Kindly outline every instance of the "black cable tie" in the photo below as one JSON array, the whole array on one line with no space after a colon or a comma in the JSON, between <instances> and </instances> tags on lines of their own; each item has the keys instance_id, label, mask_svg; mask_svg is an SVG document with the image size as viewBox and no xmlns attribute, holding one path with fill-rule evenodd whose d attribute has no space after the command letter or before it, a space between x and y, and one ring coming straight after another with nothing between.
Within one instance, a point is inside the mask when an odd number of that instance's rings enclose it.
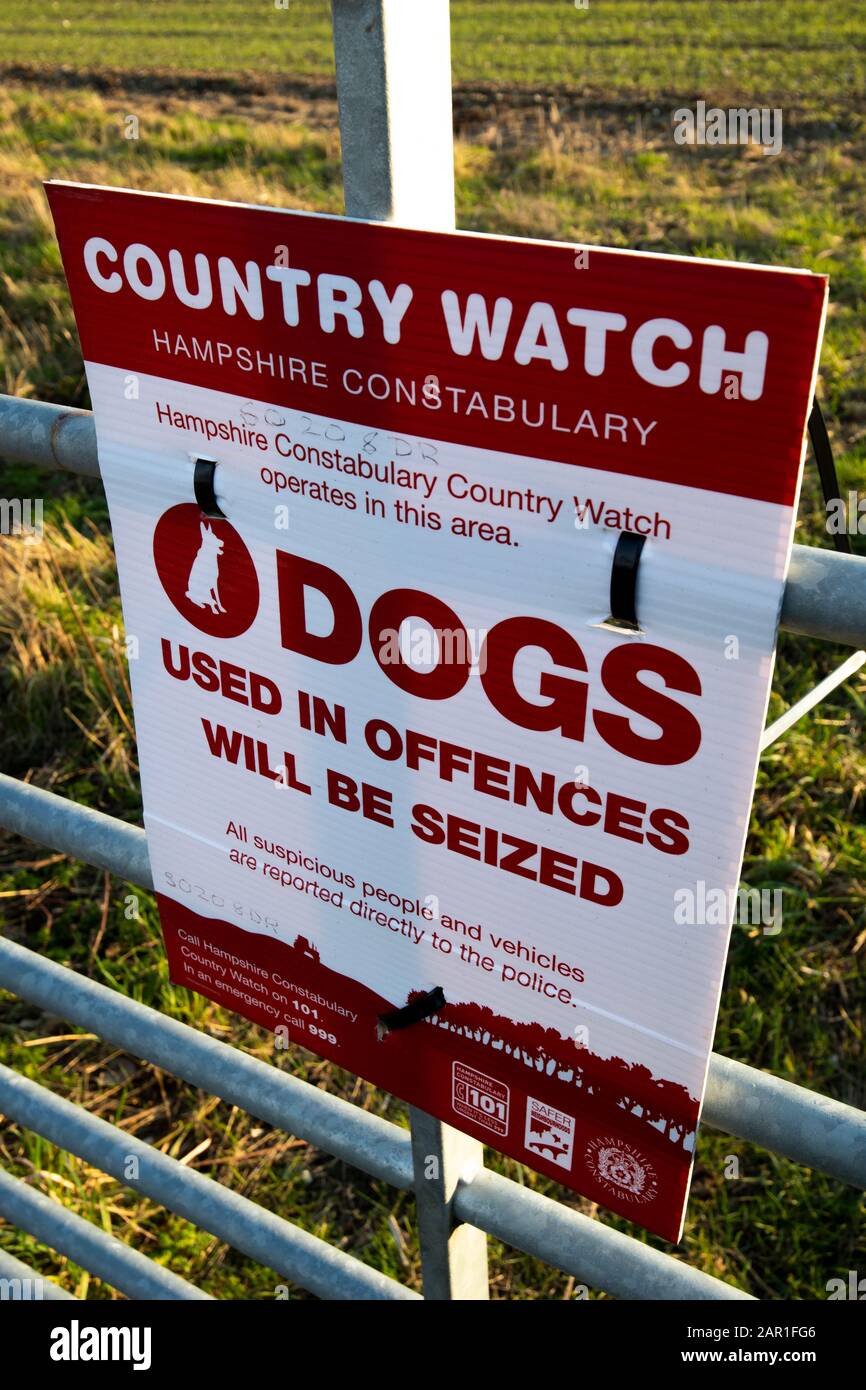
<instances>
[{"instance_id":1,"label":"black cable tie","mask_svg":"<svg viewBox=\"0 0 866 1390\"><path fill-rule=\"evenodd\" d=\"M819 473L826 510L831 503L838 503L843 507L832 448L822 411L816 395L814 399L808 421L808 431ZM847 531L836 531L833 536L835 548L844 553L851 553L851 544Z\"/></svg>"},{"instance_id":2,"label":"black cable tie","mask_svg":"<svg viewBox=\"0 0 866 1390\"><path fill-rule=\"evenodd\" d=\"M420 995L402 1008L379 1015L379 1023L385 1031L395 1031L404 1029L438 1012L446 1003L444 992L439 985L425 994Z\"/></svg>"},{"instance_id":3,"label":"black cable tie","mask_svg":"<svg viewBox=\"0 0 866 1390\"><path fill-rule=\"evenodd\" d=\"M610 583L610 621L640 631L636 609L636 590L639 563L646 537L635 532L623 531L619 536L614 555Z\"/></svg>"},{"instance_id":4,"label":"black cable tie","mask_svg":"<svg viewBox=\"0 0 866 1390\"><path fill-rule=\"evenodd\" d=\"M196 457L194 461L194 490L196 501L204 515L210 518L226 518L218 504L215 493L215 479L216 461L211 459Z\"/></svg>"}]
</instances>

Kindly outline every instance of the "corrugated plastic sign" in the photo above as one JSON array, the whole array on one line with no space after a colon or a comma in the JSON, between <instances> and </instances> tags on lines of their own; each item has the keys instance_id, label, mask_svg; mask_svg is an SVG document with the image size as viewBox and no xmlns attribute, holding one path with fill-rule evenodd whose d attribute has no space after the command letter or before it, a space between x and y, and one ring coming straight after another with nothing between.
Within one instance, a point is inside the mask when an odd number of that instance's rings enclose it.
<instances>
[{"instance_id":1,"label":"corrugated plastic sign","mask_svg":"<svg viewBox=\"0 0 866 1390\"><path fill-rule=\"evenodd\" d=\"M465 234L429 233L329 217L54 183L47 187L82 341L121 580L149 846L172 979L357 1073L658 1234L679 1238L746 836L826 299L826 279L809 273ZM611 570L622 533L645 538L636 574L637 630L611 620Z\"/></svg>"}]
</instances>

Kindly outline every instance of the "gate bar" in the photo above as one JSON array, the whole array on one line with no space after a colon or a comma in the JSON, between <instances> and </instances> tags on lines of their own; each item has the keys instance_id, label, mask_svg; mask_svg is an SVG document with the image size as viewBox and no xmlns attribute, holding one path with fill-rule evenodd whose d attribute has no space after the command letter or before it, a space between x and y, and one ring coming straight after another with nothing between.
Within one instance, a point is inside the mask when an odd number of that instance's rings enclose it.
<instances>
[{"instance_id":1,"label":"gate bar","mask_svg":"<svg viewBox=\"0 0 866 1390\"><path fill-rule=\"evenodd\" d=\"M461 1219L482 1225L489 1233L569 1273L590 1287L604 1289L618 1298L648 1300L724 1300L755 1301L753 1296L709 1275L699 1273L692 1266L595 1220L486 1169L470 1185L458 1187L454 1206Z\"/></svg>"},{"instance_id":2,"label":"gate bar","mask_svg":"<svg viewBox=\"0 0 866 1390\"><path fill-rule=\"evenodd\" d=\"M96 1226L67 1209L64 1205L0 1168L0 1216L45 1244L67 1256L75 1263L134 1300L213 1301L210 1295Z\"/></svg>"},{"instance_id":3,"label":"gate bar","mask_svg":"<svg viewBox=\"0 0 866 1390\"><path fill-rule=\"evenodd\" d=\"M773 1146L779 1153L859 1187L866 1187L866 1113L772 1075L712 1053L702 1117L703 1122L764 1147ZM91 862L95 856L78 823L86 807L0 773L0 825L52 849ZM96 837L95 846L99 864L122 879L152 889L149 866L139 879L128 877L133 864L141 871L147 863L145 831L99 812L87 811L87 823ZM12 963L8 953L25 949L0 939L0 960L5 961L3 978L9 978ZM64 969L29 953L39 965L33 976ZM66 986L60 984L53 1007L62 1017ZM30 998L42 986L23 972ZM412 1185L382 1171L381 1175L399 1187ZM352 1164L351 1150L338 1154ZM326 1137L324 1146L338 1152ZM165 1069L177 1070L170 1059ZM85 1016L80 1026L91 1027ZM177 1029L184 1026L165 1020Z\"/></svg>"},{"instance_id":4,"label":"gate bar","mask_svg":"<svg viewBox=\"0 0 866 1390\"><path fill-rule=\"evenodd\" d=\"M299 1137L400 1190L409 1191L413 1185L411 1145L408 1132L374 1114L134 1000L7 939L0 937L0 987L50 1014L99 1035L101 1039L159 1067L282 1130Z\"/></svg>"},{"instance_id":5,"label":"gate bar","mask_svg":"<svg viewBox=\"0 0 866 1390\"><path fill-rule=\"evenodd\" d=\"M0 455L6 462L33 466L48 471L63 471L94 478L100 478L95 425L92 412L36 400L0 394Z\"/></svg>"},{"instance_id":6,"label":"gate bar","mask_svg":"<svg viewBox=\"0 0 866 1390\"><path fill-rule=\"evenodd\" d=\"M185 1025L7 939L0 938L0 987L60 1018L98 1034L104 1040L154 1064L244 1110L408 1191L414 1183L407 1131ZM452 1199L456 1220L477 1224L480 1229L584 1279L603 1271L607 1291L627 1297L654 1297L663 1269L670 1298L728 1298L728 1285L634 1239L622 1236L601 1222L583 1218L562 1203L534 1194L531 1218L525 1220L521 1206L531 1190L503 1177L487 1185L488 1169L472 1176L463 1168ZM477 1205L469 1194L478 1183L483 1189Z\"/></svg>"},{"instance_id":7,"label":"gate bar","mask_svg":"<svg viewBox=\"0 0 866 1390\"><path fill-rule=\"evenodd\" d=\"M715 1128L788 1157L798 1163L823 1172L857 1188L866 1188L866 1112L713 1052L702 1119Z\"/></svg>"},{"instance_id":8,"label":"gate bar","mask_svg":"<svg viewBox=\"0 0 866 1390\"><path fill-rule=\"evenodd\" d=\"M81 1301L74 1295L61 1288L51 1280L5 1251L0 1250L0 1280L12 1280L30 1290L35 1283L39 1291L35 1294L28 1292L25 1301Z\"/></svg>"},{"instance_id":9,"label":"gate bar","mask_svg":"<svg viewBox=\"0 0 866 1390\"><path fill-rule=\"evenodd\" d=\"M95 867L109 871L124 880L153 892L153 882L144 829L0 772L0 826L35 842L49 847Z\"/></svg>"},{"instance_id":10,"label":"gate bar","mask_svg":"<svg viewBox=\"0 0 866 1390\"><path fill-rule=\"evenodd\" d=\"M780 626L785 631L859 648L866 647L866 558L813 546L794 544L784 592ZM0 460L28 464L50 471L64 470L95 478L99 477L95 429L91 412L0 394Z\"/></svg>"},{"instance_id":11,"label":"gate bar","mask_svg":"<svg viewBox=\"0 0 866 1390\"><path fill-rule=\"evenodd\" d=\"M146 1195L245 1254L324 1299L420 1301L420 1295L208 1177L163 1154L142 1141L4 1066L0 1066L0 1113L114 1177L120 1183ZM138 1159L139 1178L128 1177L129 1159Z\"/></svg>"}]
</instances>

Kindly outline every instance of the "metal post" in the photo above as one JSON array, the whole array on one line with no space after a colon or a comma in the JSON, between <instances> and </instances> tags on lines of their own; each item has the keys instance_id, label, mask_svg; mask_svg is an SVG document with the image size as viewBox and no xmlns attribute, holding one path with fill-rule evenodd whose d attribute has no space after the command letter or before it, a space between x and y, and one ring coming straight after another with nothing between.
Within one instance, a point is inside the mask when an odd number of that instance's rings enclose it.
<instances>
[{"instance_id":1,"label":"metal post","mask_svg":"<svg viewBox=\"0 0 866 1390\"><path fill-rule=\"evenodd\" d=\"M348 216L437 230L454 230L454 199L449 0L333 0L333 30L342 149L345 211Z\"/></svg>"},{"instance_id":2,"label":"metal post","mask_svg":"<svg viewBox=\"0 0 866 1390\"><path fill-rule=\"evenodd\" d=\"M436 230L454 230L454 197L449 0L332 0L334 43L342 148L345 212L350 216ZM485 1234L454 1223L452 1205L457 1183L483 1167L483 1145L413 1107L410 1111L418 1218L425 1297L435 1299L487 1299L489 1291Z\"/></svg>"},{"instance_id":3,"label":"metal post","mask_svg":"<svg viewBox=\"0 0 866 1390\"><path fill-rule=\"evenodd\" d=\"M483 1166L483 1146L476 1140L455 1130L416 1108L410 1107L411 1133L425 1300L485 1300L489 1298L486 1234L480 1228L458 1221L452 1204L459 1183L470 1184Z\"/></svg>"}]
</instances>

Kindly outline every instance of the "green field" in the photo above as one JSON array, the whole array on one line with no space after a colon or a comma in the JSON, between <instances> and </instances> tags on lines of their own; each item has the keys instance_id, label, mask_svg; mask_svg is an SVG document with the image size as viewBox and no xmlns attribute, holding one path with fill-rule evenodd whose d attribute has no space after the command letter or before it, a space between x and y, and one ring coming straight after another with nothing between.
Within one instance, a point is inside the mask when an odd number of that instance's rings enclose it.
<instances>
[{"instance_id":1,"label":"green field","mask_svg":"<svg viewBox=\"0 0 866 1390\"><path fill-rule=\"evenodd\" d=\"M858 0L823 0L809 5L793 0L592 0L584 11L568 0L452 0L453 68L455 82L563 86L604 98L638 94L647 99L673 92L716 95L742 93L769 102L783 99L822 106L856 100L866 86L866 14ZM83 67L156 68L221 72L240 70L311 77L332 75L330 4L325 0L290 0L280 9L270 0L212 0L206 4L169 0L145 0L133 6L125 0L53 0L39 8L25 0L5 0L0 23L3 62Z\"/></svg>"},{"instance_id":2,"label":"green field","mask_svg":"<svg viewBox=\"0 0 866 1390\"><path fill-rule=\"evenodd\" d=\"M820 381L845 486L863 488L866 474L866 123L862 110L864 6L845 3L613 3L475 3L453 0L458 224L466 228L810 267L830 274L831 301ZM0 97L0 344L4 391L85 405L87 396L75 331L41 179L57 177L340 212L340 141L332 96L328 6L293 2L287 12L263 4L57 4L42 9L7 0L0 16L6 83ZM762 764L743 877L751 886L786 889L782 934L735 928L715 1049L861 1107L866 1106L863 1048L863 962L866 955L866 681L860 674L772 749ZM112 543L100 488L5 467L2 495L46 498L45 541L0 540L0 769L137 822L141 812ZM0 997L0 1058L141 1137L399 1278L418 1284L419 1261L412 1200L9 997ZM862 1199L851 1189L741 1142L702 1131L682 1257L765 1298L825 1298L827 1280L866 1266ZM9 836L0 837L0 903L6 932L31 947L273 1062L269 1036L167 982L154 903L141 893L138 916L127 916L129 886ZM220 1297L272 1299L277 1276L12 1124L0 1129L0 1163ZM748 147L689 149L672 143L669 113L676 103L734 95L785 109L785 150L773 160ZM575 1281L491 1241L495 1298L570 1299ZM781 643L770 716L775 717L848 653L786 636ZM298 1049L277 1064L404 1124L403 1105ZM69 1262L0 1225L0 1244L87 1298L112 1294ZM796 539L827 546L818 489L809 471ZM491 1152L491 1166L594 1215L593 1207ZM123 139L124 117L139 116L140 140ZM188 74L213 71L212 91Z\"/></svg>"}]
</instances>

